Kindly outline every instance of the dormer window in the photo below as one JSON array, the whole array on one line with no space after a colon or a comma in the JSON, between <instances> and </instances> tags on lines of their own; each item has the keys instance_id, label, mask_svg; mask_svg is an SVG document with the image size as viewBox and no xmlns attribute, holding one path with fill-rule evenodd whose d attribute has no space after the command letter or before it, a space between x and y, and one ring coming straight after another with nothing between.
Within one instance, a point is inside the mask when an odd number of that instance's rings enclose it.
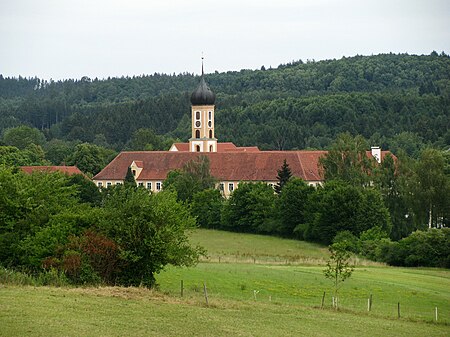
<instances>
[{"instance_id":1,"label":"dormer window","mask_svg":"<svg viewBox=\"0 0 450 337\"><path fill-rule=\"evenodd\" d=\"M133 177L134 176L136 176L136 170L132 170Z\"/></svg>"}]
</instances>

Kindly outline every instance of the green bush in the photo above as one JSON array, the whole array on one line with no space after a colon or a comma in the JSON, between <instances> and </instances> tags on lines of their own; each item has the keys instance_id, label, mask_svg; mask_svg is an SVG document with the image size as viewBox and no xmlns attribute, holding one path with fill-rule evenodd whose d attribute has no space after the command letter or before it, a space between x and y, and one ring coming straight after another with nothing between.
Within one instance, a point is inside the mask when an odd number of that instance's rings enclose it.
<instances>
[{"instance_id":1,"label":"green bush","mask_svg":"<svg viewBox=\"0 0 450 337\"><path fill-rule=\"evenodd\" d=\"M356 254L360 252L360 244L359 240L354 234L347 230L343 231L341 231L337 233L333 240L333 244L339 244L346 250Z\"/></svg>"},{"instance_id":2,"label":"green bush","mask_svg":"<svg viewBox=\"0 0 450 337\"><path fill-rule=\"evenodd\" d=\"M383 243L380 247L380 253L383 257L385 262L391 265L417 267L415 266L432 267L437 267L450 268L450 228L443 228L441 229L430 229L426 231L416 231L409 236L397 242L387 244Z\"/></svg>"}]
</instances>

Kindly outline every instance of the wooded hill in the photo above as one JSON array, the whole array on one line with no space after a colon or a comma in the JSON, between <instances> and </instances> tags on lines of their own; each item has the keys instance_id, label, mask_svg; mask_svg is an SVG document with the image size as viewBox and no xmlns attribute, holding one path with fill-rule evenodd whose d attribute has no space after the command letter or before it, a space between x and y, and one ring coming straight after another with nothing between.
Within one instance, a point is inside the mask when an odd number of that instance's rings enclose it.
<instances>
[{"instance_id":1,"label":"wooded hill","mask_svg":"<svg viewBox=\"0 0 450 337\"><path fill-rule=\"evenodd\" d=\"M450 143L450 56L434 52L426 56L386 54L371 56L358 56L336 60L297 62L280 65L276 69L244 70L233 72L207 74L205 78L216 95L216 135L220 141L231 141L240 146L258 146L262 149L283 149L326 148L342 132L347 131L364 136L373 145L379 145L394 151L401 148L414 157L425 144L445 149ZM199 77L186 73L177 75L158 74L106 79L91 79L84 77L78 80L47 81L36 78L6 78L0 75L0 132L25 123L44 131L48 141L54 138L71 141L91 142L118 150L124 149L143 150L131 141L134 132L142 127L152 129L163 140L149 146L154 149L165 149L172 139L187 140L190 136L190 93L198 86Z\"/></svg>"}]
</instances>

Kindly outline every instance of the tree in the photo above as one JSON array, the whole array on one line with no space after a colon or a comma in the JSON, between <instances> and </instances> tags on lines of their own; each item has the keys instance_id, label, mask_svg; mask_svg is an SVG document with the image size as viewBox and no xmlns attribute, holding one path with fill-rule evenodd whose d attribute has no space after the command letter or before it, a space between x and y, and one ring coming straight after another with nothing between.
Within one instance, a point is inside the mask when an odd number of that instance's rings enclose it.
<instances>
[{"instance_id":1,"label":"tree","mask_svg":"<svg viewBox=\"0 0 450 337\"><path fill-rule=\"evenodd\" d=\"M335 300L334 303L336 308L338 308L338 292L342 285L344 281L350 277L354 269L350 264L349 259L350 261L351 253L346 250L344 245L340 243L336 243L329 246L330 256L329 260L327 262L327 268L323 271L325 277L333 282L334 296Z\"/></svg>"},{"instance_id":2,"label":"tree","mask_svg":"<svg viewBox=\"0 0 450 337\"><path fill-rule=\"evenodd\" d=\"M370 182L369 174L371 171L373 161L368 158L366 154L367 144L364 138L361 136L352 137L349 133L340 134L328 152L328 154L320 159L319 163L323 170L325 180L340 180L356 186L367 186Z\"/></svg>"},{"instance_id":3,"label":"tree","mask_svg":"<svg viewBox=\"0 0 450 337\"><path fill-rule=\"evenodd\" d=\"M207 189L213 188L216 181L210 174L210 167L209 158L205 156L199 156L197 159L187 162L180 170L170 171L167 177L163 184L164 189L172 189L176 191L178 196L178 199L182 201L191 201L195 193Z\"/></svg>"},{"instance_id":4,"label":"tree","mask_svg":"<svg viewBox=\"0 0 450 337\"><path fill-rule=\"evenodd\" d=\"M289 180L292 176L291 170L285 159L284 159L282 167L276 172L278 172L277 176L278 182L276 186L275 185L275 190L277 194L280 194L284 186Z\"/></svg>"},{"instance_id":5,"label":"tree","mask_svg":"<svg viewBox=\"0 0 450 337\"><path fill-rule=\"evenodd\" d=\"M170 146L174 139L166 139L166 137L162 136L156 134L153 129L149 128L141 128L133 132L131 139L127 146L131 150L138 151L163 150L167 150Z\"/></svg>"},{"instance_id":6,"label":"tree","mask_svg":"<svg viewBox=\"0 0 450 337\"><path fill-rule=\"evenodd\" d=\"M419 225L427 224L428 228L435 227L441 227L450 221L450 180L449 175L445 173L446 161L444 155L440 151L433 149L425 149L421 154L414 170L414 174L412 182L414 199L413 202L415 215Z\"/></svg>"},{"instance_id":7,"label":"tree","mask_svg":"<svg viewBox=\"0 0 450 337\"><path fill-rule=\"evenodd\" d=\"M302 180L298 178L292 178L285 184L281 193L275 203L276 212L278 215L278 219L280 223L277 232L286 236L292 236L296 227L301 224L304 224L306 220L306 206L308 202L308 198L310 194L314 193L314 187L308 185Z\"/></svg>"},{"instance_id":8,"label":"tree","mask_svg":"<svg viewBox=\"0 0 450 337\"><path fill-rule=\"evenodd\" d=\"M412 201L410 201L410 184L412 172L412 164L411 159L403 155L396 162L391 155L386 155L381 164L374 169L374 185L381 193L385 204L389 211L392 223L392 228L390 236L393 240L398 240L407 236L414 231L414 227L413 214L411 210Z\"/></svg>"},{"instance_id":9,"label":"tree","mask_svg":"<svg viewBox=\"0 0 450 337\"><path fill-rule=\"evenodd\" d=\"M31 144L22 150L12 146L0 146L0 164L7 166L19 166L42 165L47 165L51 164L44 158L45 156L42 148L38 145Z\"/></svg>"},{"instance_id":10,"label":"tree","mask_svg":"<svg viewBox=\"0 0 450 337\"><path fill-rule=\"evenodd\" d=\"M121 271L116 282L125 286L137 286L141 284L150 287L155 286L155 274L162 270L168 263L176 266L191 265L197 262L199 256L204 251L199 247L191 247L185 231L195 228L195 220L185 206L176 200L176 193L169 191L164 191L151 195L146 189L132 189L117 185L104 200L104 215L99 224L99 231L104 233L117 244L121 261Z\"/></svg>"},{"instance_id":11,"label":"tree","mask_svg":"<svg viewBox=\"0 0 450 337\"><path fill-rule=\"evenodd\" d=\"M233 193L224 206L222 221L225 227L238 232L269 233L273 231L273 221L275 196L272 187L263 182L258 183L240 183L239 186Z\"/></svg>"},{"instance_id":12,"label":"tree","mask_svg":"<svg viewBox=\"0 0 450 337\"><path fill-rule=\"evenodd\" d=\"M44 235L40 233L52 226L52 219L62 213L73 213L78 201L75 187L68 184L68 177L58 172L52 173L35 172L30 175L0 167L0 213L0 264L14 266L23 265L24 267L35 268L39 267L39 260L35 258L44 256L38 252L46 248L47 244L39 245L33 243ZM64 222L56 222L55 231L63 232ZM56 235L48 235L49 240L55 240ZM24 242L31 242L25 245Z\"/></svg>"},{"instance_id":13,"label":"tree","mask_svg":"<svg viewBox=\"0 0 450 337\"><path fill-rule=\"evenodd\" d=\"M124 186L132 187L136 187L137 186L135 178L130 167L128 167L126 175L124 181Z\"/></svg>"},{"instance_id":14,"label":"tree","mask_svg":"<svg viewBox=\"0 0 450 337\"><path fill-rule=\"evenodd\" d=\"M388 210L384 204L381 195L377 190L355 186L339 181L328 181L323 188L319 188L309 197L306 209L306 224L297 228L300 236L307 240L317 241L326 244L330 244L338 232L348 230L355 236L359 236L361 232L376 226L390 234L391 224Z\"/></svg>"},{"instance_id":15,"label":"tree","mask_svg":"<svg viewBox=\"0 0 450 337\"><path fill-rule=\"evenodd\" d=\"M68 177L68 186L75 186L79 198L81 202L89 204L93 206L100 206L102 198L101 193L96 185L90 179L85 176L81 174L76 174Z\"/></svg>"},{"instance_id":16,"label":"tree","mask_svg":"<svg viewBox=\"0 0 450 337\"><path fill-rule=\"evenodd\" d=\"M45 149L45 157L54 165L60 165L65 164L67 160L70 156L75 150L75 145L70 142L65 141L58 139L52 139L46 144Z\"/></svg>"},{"instance_id":17,"label":"tree","mask_svg":"<svg viewBox=\"0 0 450 337\"><path fill-rule=\"evenodd\" d=\"M28 146L32 144L42 146L45 144L46 140L44 134L38 130L38 129L23 125L17 127L5 130L3 137L3 142L7 145L16 147L22 150Z\"/></svg>"},{"instance_id":18,"label":"tree","mask_svg":"<svg viewBox=\"0 0 450 337\"><path fill-rule=\"evenodd\" d=\"M216 189L205 189L207 190L200 191L194 194L191 204L191 212L194 217L196 217L198 225L203 228L210 228L217 229L221 227L221 214L223 203L223 197L220 191Z\"/></svg>"},{"instance_id":19,"label":"tree","mask_svg":"<svg viewBox=\"0 0 450 337\"><path fill-rule=\"evenodd\" d=\"M113 150L106 149L98 146L87 143L76 145L74 153L67 159L67 164L76 166L85 173L93 175L97 174L102 169L109 163L116 154Z\"/></svg>"}]
</instances>

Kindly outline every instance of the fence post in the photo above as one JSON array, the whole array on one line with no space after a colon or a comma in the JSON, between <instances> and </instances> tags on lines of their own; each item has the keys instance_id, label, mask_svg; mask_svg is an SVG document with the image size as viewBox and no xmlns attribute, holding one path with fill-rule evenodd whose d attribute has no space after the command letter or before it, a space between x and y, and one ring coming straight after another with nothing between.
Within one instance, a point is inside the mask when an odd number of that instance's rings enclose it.
<instances>
[{"instance_id":1,"label":"fence post","mask_svg":"<svg viewBox=\"0 0 450 337\"><path fill-rule=\"evenodd\" d=\"M183 298L184 289L183 280L181 280L180 285L181 298L182 296Z\"/></svg>"},{"instance_id":2,"label":"fence post","mask_svg":"<svg viewBox=\"0 0 450 337\"><path fill-rule=\"evenodd\" d=\"M435 310L435 320L437 323L438 319L438 308L436 305Z\"/></svg>"},{"instance_id":3,"label":"fence post","mask_svg":"<svg viewBox=\"0 0 450 337\"><path fill-rule=\"evenodd\" d=\"M325 294L327 293L324 292L322 297L321 308L322 310L324 306Z\"/></svg>"},{"instance_id":4,"label":"fence post","mask_svg":"<svg viewBox=\"0 0 450 337\"><path fill-rule=\"evenodd\" d=\"M398 318L402 317L401 316L400 311L400 302L398 302Z\"/></svg>"},{"instance_id":5,"label":"fence post","mask_svg":"<svg viewBox=\"0 0 450 337\"><path fill-rule=\"evenodd\" d=\"M370 302L368 303L370 303L369 307L369 311L371 311L373 299L372 294L370 294Z\"/></svg>"},{"instance_id":6,"label":"fence post","mask_svg":"<svg viewBox=\"0 0 450 337\"><path fill-rule=\"evenodd\" d=\"M208 305L209 307L208 298L207 289L206 284L207 283L203 282L204 294L207 307Z\"/></svg>"}]
</instances>

